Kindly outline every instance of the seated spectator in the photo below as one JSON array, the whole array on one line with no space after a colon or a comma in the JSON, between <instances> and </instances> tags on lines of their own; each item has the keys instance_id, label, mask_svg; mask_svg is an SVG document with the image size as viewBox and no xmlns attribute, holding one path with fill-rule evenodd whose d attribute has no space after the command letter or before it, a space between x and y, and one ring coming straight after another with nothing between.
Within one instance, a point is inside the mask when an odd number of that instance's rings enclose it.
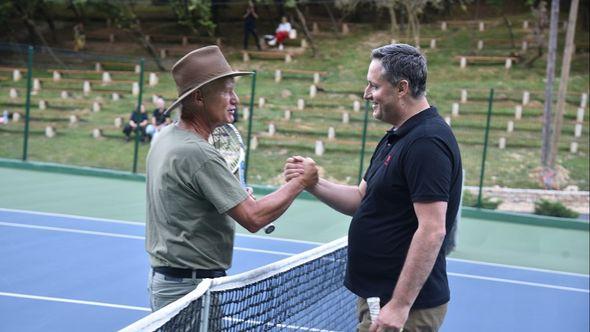
<instances>
[{"instance_id":1,"label":"seated spectator","mask_svg":"<svg viewBox=\"0 0 590 332\"><path fill-rule=\"evenodd\" d=\"M139 108L133 111L130 116L129 122L124 126L123 132L126 136L126 141L129 141L131 132L137 130L141 140L144 141L146 133L146 128L148 124L148 118L145 107L142 103Z\"/></svg>"},{"instance_id":2,"label":"seated spectator","mask_svg":"<svg viewBox=\"0 0 590 332\"><path fill-rule=\"evenodd\" d=\"M292 28L291 24L288 22L287 17L283 16L279 25L275 32L274 37L269 35L265 36L265 39L270 46L274 46L278 43L279 50L283 50L283 42L287 39Z\"/></svg>"},{"instance_id":3,"label":"seated spectator","mask_svg":"<svg viewBox=\"0 0 590 332\"><path fill-rule=\"evenodd\" d=\"M165 102L163 98L158 98L155 103L156 107L152 114L151 122L146 128L146 133L150 139L152 143L153 143L158 133L162 128L171 123L170 113L165 113L166 108L165 107Z\"/></svg>"}]
</instances>

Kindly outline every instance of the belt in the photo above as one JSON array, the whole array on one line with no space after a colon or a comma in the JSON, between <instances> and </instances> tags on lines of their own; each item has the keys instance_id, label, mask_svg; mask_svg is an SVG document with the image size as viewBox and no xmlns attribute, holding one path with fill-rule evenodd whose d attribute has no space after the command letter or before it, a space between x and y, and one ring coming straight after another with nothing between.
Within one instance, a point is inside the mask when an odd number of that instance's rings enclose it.
<instances>
[{"instance_id":1,"label":"belt","mask_svg":"<svg viewBox=\"0 0 590 332\"><path fill-rule=\"evenodd\" d=\"M225 270L215 270L195 269L197 270L190 269L186 269L170 267L164 267L153 267L153 271L169 277L178 278L216 278L226 276Z\"/></svg>"}]
</instances>

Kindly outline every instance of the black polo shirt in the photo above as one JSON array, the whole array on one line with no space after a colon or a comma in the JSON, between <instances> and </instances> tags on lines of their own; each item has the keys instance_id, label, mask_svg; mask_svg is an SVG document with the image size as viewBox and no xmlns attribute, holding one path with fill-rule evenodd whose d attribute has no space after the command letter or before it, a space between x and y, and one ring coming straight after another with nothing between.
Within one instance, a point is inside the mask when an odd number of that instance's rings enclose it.
<instances>
[{"instance_id":1,"label":"black polo shirt","mask_svg":"<svg viewBox=\"0 0 590 332\"><path fill-rule=\"evenodd\" d=\"M377 146L365 175L364 179L367 183L366 193L351 222L349 230L348 262L345 280L345 286L358 296L365 298L379 296L383 304L389 301L402 269L413 236L419 224L412 203L443 201L448 202L446 217L446 229L449 234L459 208L462 179L462 167L459 149L453 133L433 106L409 118L398 130L389 130ZM446 263L444 250L440 250L432 271L413 305L413 309L431 308L448 302L450 297L446 271Z\"/></svg>"}]
</instances>

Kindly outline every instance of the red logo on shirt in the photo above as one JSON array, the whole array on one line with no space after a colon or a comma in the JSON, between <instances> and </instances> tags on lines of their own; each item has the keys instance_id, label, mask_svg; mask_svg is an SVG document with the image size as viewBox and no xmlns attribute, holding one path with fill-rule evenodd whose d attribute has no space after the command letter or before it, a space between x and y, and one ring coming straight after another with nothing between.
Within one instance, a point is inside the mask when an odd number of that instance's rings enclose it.
<instances>
[{"instance_id":1,"label":"red logo on shirt","mask_svg":"<svg viewBox=\"0 0 590 332\"><path fill-rule=\"evenodd\" d=\"M384 164L386 167L389 163L391 159L391 155L388 155L385 160L384 163Z\"/></svg>"}]
</instances>

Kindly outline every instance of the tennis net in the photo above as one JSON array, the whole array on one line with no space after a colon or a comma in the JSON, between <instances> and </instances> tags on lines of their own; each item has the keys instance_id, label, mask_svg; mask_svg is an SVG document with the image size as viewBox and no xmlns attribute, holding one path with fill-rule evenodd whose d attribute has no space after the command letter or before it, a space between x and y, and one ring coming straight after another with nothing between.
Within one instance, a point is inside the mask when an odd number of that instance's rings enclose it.
<instances>
[{"instance_id":1,"label":"tennis net","mask_svg":"<svg viewBox=\"0 0 590 332\"><path fill-rule=\"evenodd\" d=\"M357 323L356 319L355 296L342 286L346 267L347 238L345 237L305 252L257 269L233 276L203 280L195 290L179 300L121 330L126 332L131 331L350 331L355 329Z\"/></svg>"}]
</instances>

